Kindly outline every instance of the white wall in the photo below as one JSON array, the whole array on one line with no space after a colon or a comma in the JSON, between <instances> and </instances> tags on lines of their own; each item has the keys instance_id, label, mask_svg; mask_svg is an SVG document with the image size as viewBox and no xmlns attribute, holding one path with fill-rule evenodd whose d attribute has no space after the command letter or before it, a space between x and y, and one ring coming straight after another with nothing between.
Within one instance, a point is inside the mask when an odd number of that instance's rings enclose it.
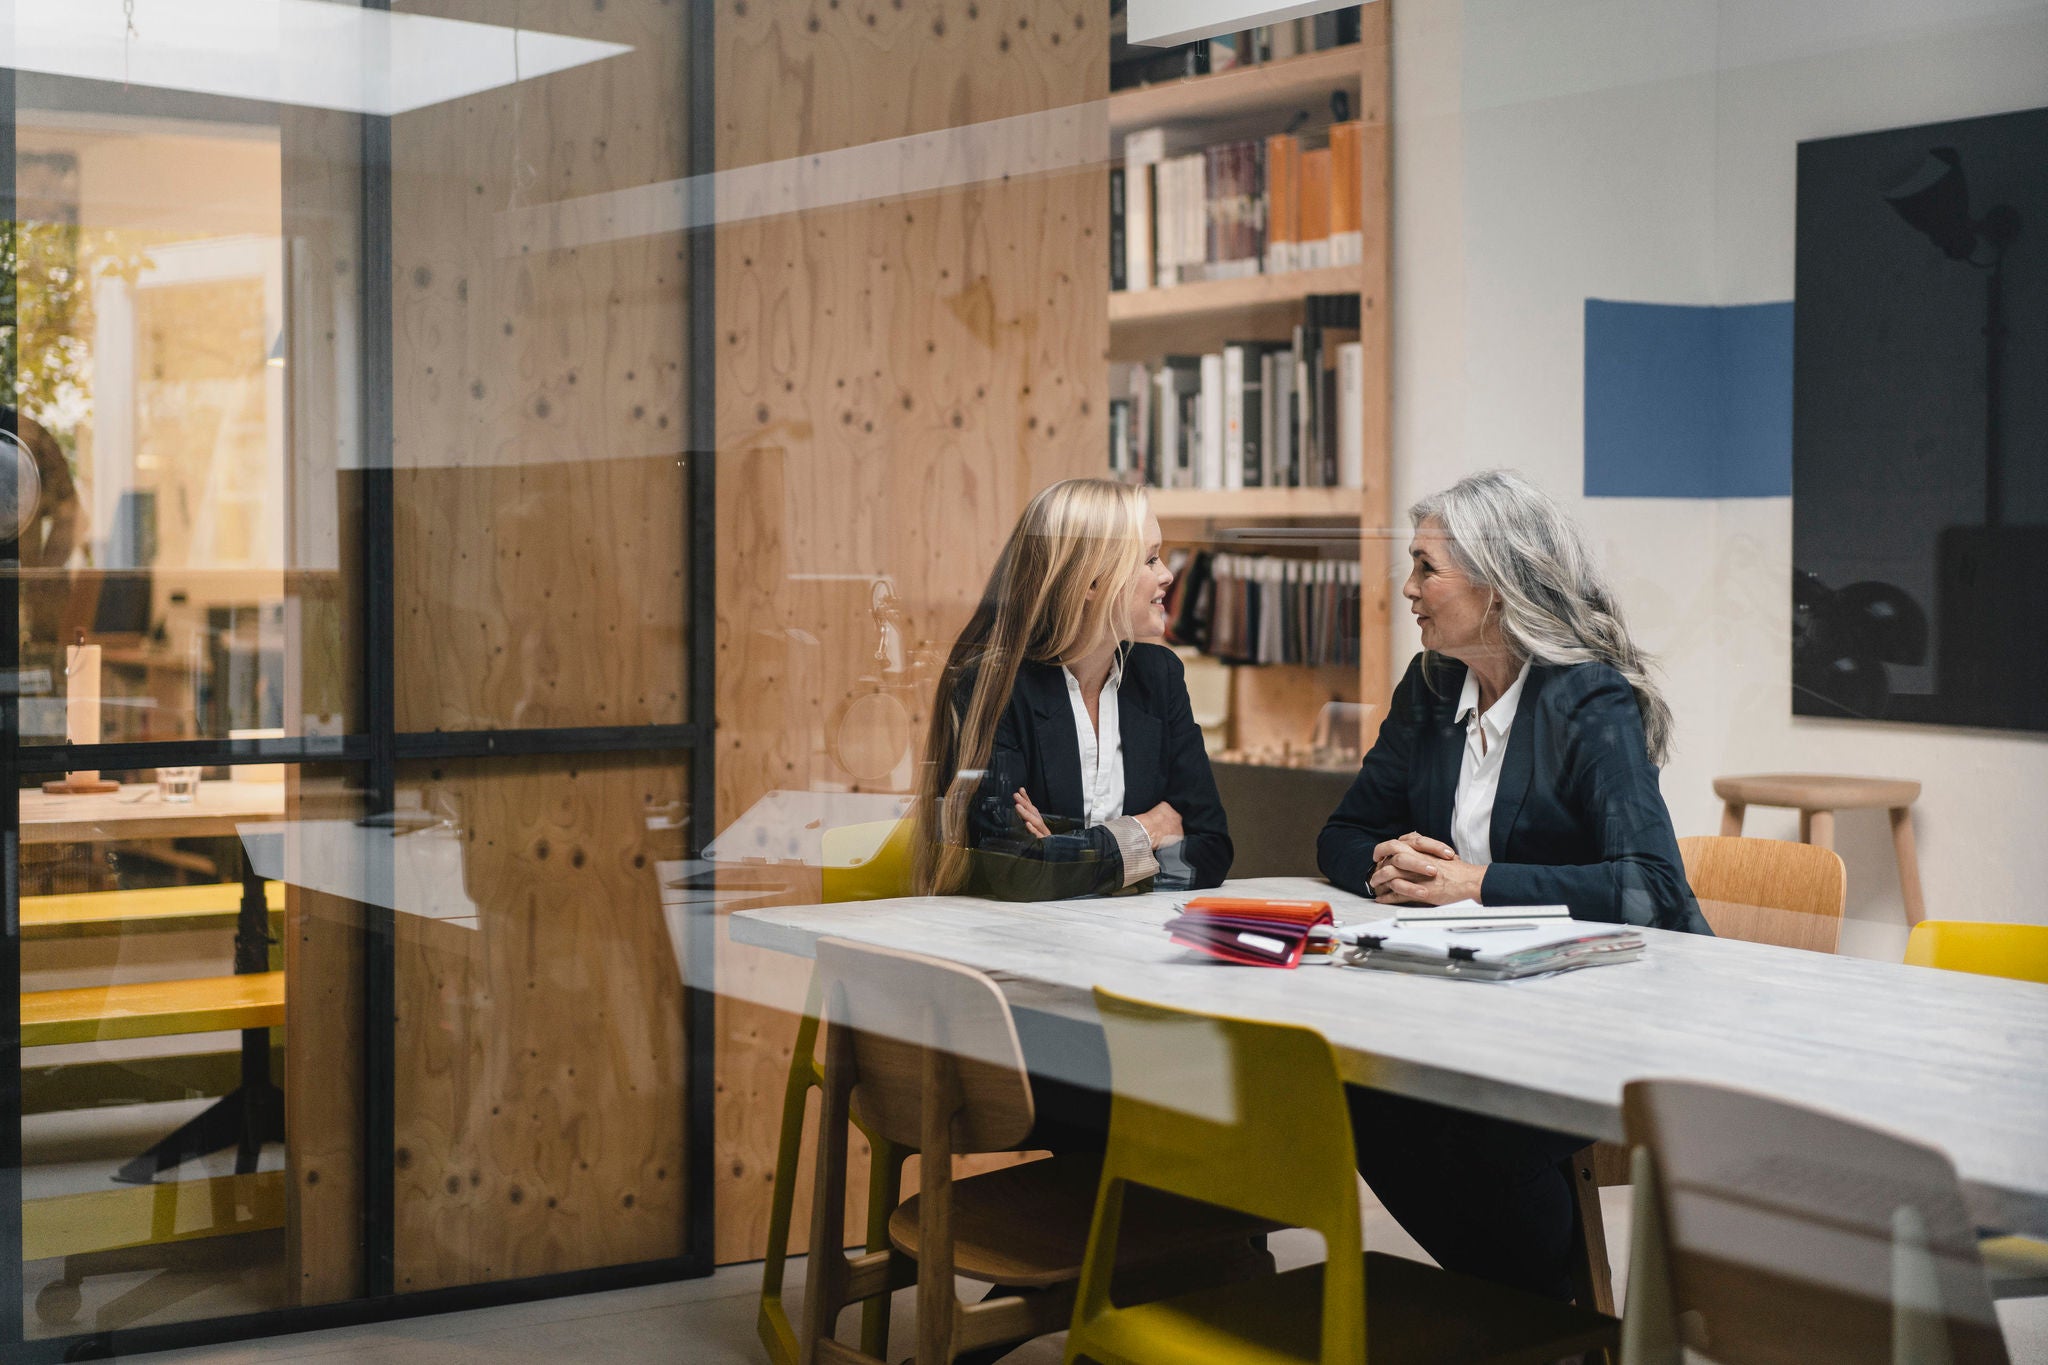
<instances>
[{"instance_id":1,"label":"white wall","mask_svg":"<svg viewBox=\"0 0 2048 1365\"><path fill-rule=\"evenodd\" d=\"M1660 0L1395 0L1394 497L1396 508L1475 469L1519 467L1574 509L1602 554L1637 634L1659 656L1678 724L1677 751L1662 780L1680 835L1716 831L1715 774L1798 769L1918 778L1924 787L1915 817L1930 915L2048 922L2048 736L1793 718L1789 682L1790 501L1582 498L1583 306L1587 297L1673 303L1748 303L1792 298L1795 146L1802 140L2048 104L2048 0ZM1839 820L1838 845L1850 869L1845 951L1896 958L1906 934L1884 814L1850 812ZM1789 837L1797 831L1791 812L1751 811L1748 833ZM1397 629L1397 669L1417 645L1405 618Z\"/></svg>"}]
</instances>

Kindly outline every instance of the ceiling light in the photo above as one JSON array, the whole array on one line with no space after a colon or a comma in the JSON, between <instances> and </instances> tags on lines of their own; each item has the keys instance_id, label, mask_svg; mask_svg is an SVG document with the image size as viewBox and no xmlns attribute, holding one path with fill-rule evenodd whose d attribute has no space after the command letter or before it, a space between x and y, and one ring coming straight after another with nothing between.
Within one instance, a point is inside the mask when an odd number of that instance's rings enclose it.
<instances>
[{"instance_id":1,"label":"ceiling light","mask_svg":"<svg viewBox=\"0 0 2048 1365\"><path fill-rule=\"evenodd\" d=\"M1298 0L1294 3L1273 3L1269 0L1128 0L1127 39L1134 44L1167 47L1289 20L1353 7L1357 0Z\"/></svg>"},{"instance_id":2,"label":"ceiling light","mask_svg":"<svg viewBox=\"0 0 2048 1365\"><path fill-rule=\"evenodd\" d=\"M633 50L626 45L491 24L357 8L324 0L133 0L125 9L122 0L12 0L12 25L0 24L0 66L49 75L383 116L399 114L612 57Z\"/></svg>"}]
</instances>

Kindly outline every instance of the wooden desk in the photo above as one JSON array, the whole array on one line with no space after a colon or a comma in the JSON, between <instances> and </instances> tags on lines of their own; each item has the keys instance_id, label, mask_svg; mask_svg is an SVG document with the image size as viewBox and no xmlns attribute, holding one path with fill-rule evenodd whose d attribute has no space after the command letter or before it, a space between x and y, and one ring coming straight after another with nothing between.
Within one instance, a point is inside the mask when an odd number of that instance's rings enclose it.
<instances>
[{"instance_id":1,"label":"wooden desk","mask_svg":"<svg viewBox=\"0 0 2048 1365\"><path fill-rule=\"evenodd\" d=\"M1218 965L1172 945L1161 928L1179 895L1160 895L1023 905L950 897L745 910L729 918L734 941L805 956L824 935L945 957L990 973L1016 1005L1090 1019L1095 984L1159 1003L1312 1026L1332 1042L1348 1080L1609 1141L1621 1139L1620 1088L1634 1077L1678 1077L1747 1087L1850 1116L1940 1146L1955 1162L1981 1224L2048 1236L2048 986L1652 930L1644 960L1511 985L1445 981L1317 963L1294 972ZM1230 893L1329 898L1343 922L1375 917L1371 904L1309 879L1273 878L1230 883Z\"/></svg>"},{"instance_id":2,"label":"wooden desk","mask_svg":"<svg viewBox=\"0 0 2048 1365\"><path fill-rule=\"evenodd\" d=\"M284 814L284 783L203 781L192 803L168 803L157 796L155 783L124 785L112 793L55 796L35 788L22 789L20 800L21 841L30 844L71 843L121 839L232 836L240 823L281 820Z\"/></svg>"}]
</instances>

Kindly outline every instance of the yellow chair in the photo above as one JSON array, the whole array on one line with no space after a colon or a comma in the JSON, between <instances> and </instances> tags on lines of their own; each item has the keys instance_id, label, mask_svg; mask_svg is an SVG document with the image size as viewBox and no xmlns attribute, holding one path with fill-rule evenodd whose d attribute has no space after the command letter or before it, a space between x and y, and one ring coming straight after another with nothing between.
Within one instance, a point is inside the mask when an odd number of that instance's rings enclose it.
<instances>
[{"instance_id":1,"label":"yellow chair","mask_svg":"<svg viewBox=\"0 0 2048 1365\"><path fill-rule=\"evenodd\" d=\"M1912 928L1904 960L1908 964L2043 983L2048 983L2048 925L1942 920L1926 920Z\"/></svg>"},{"instance_id":2,"label":"yellow chair","mask_svg":"<svg viewBox=\"0 0 2048 1365\"><path fill-rule=\"evenodd\" d=\"M1097 1203L1065 1357L1118 1365L1286 1365L1298 1362L1546 1361L1615 1344L1619 1325L1611 1318L1400 1258L1363 1252L1352 1130L1336 1061L1326 1041L1312 1030L1185 1012L1129 1000L1098 989L1095 994L1112 1057L1112 1117ZM1127 1194L1132 1186L1159 1190L1319 1233L1327 1251L1326 1263L1148 1303L1117 1307L1109 1295Z\"/></svg>"},{"instance_id":3,"label":"yellow chair","mask_svg":"<svg viewBox=\"0 0 2048 1365\"><path fill-rule=\"evenodd\" d=\"M817 1053L821 988L814 972L793 1048L778 1143L757 1330L773 1365L796 1365L800 1354L797 1334L783 1301L783 1285L809 1091L823 1085L824 1071ZM881 899L910 894L911 820L863 823L825 831L822 841L821 894L825 902ZM871 1148L865 1249L874 1253L888 1249L888 1221L900 1195L902 1166L912 1151L879 1138L856 1118ZM889 1330L889 1298L885 1295L867 1300L863 1307L861 1350L874 1357L884 1354Z\"/></svg>"},{"instance_id":4,"label":"yellow chair","mask_svg":"<svg viewBox=\"0 0 2048 1365\"><path fill-rule=\"evenodd\" d=\"M1909 964L2048 984L2048 925L1927 919L1912 929L1904 961ZM1978 1245L1996 1298L2048 1296L2048 1241L2019 1236L2001 1236L1986 1239Z\"/></svg>"}]
</instances>

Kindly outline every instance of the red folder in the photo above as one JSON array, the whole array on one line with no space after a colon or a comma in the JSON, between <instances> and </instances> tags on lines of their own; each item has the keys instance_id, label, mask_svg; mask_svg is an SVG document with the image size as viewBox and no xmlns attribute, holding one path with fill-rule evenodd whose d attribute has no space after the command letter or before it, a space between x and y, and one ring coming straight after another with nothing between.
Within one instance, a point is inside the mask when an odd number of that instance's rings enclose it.
<instances>
[{"instance_id":1,"label":"red folder","mask_svg":"<svg viewBox=\"0 0 2048 1365\"><path fill-rule=\"evenodd\" d=\"M1222 960L1242 964L1297 968L1316 928L1333 924L1332 912L1328 902L1204 896L1192 899L1181 906L1182 913L1166 925L1174 942L1200 950Z\"/></svg>"}]
</instances>

